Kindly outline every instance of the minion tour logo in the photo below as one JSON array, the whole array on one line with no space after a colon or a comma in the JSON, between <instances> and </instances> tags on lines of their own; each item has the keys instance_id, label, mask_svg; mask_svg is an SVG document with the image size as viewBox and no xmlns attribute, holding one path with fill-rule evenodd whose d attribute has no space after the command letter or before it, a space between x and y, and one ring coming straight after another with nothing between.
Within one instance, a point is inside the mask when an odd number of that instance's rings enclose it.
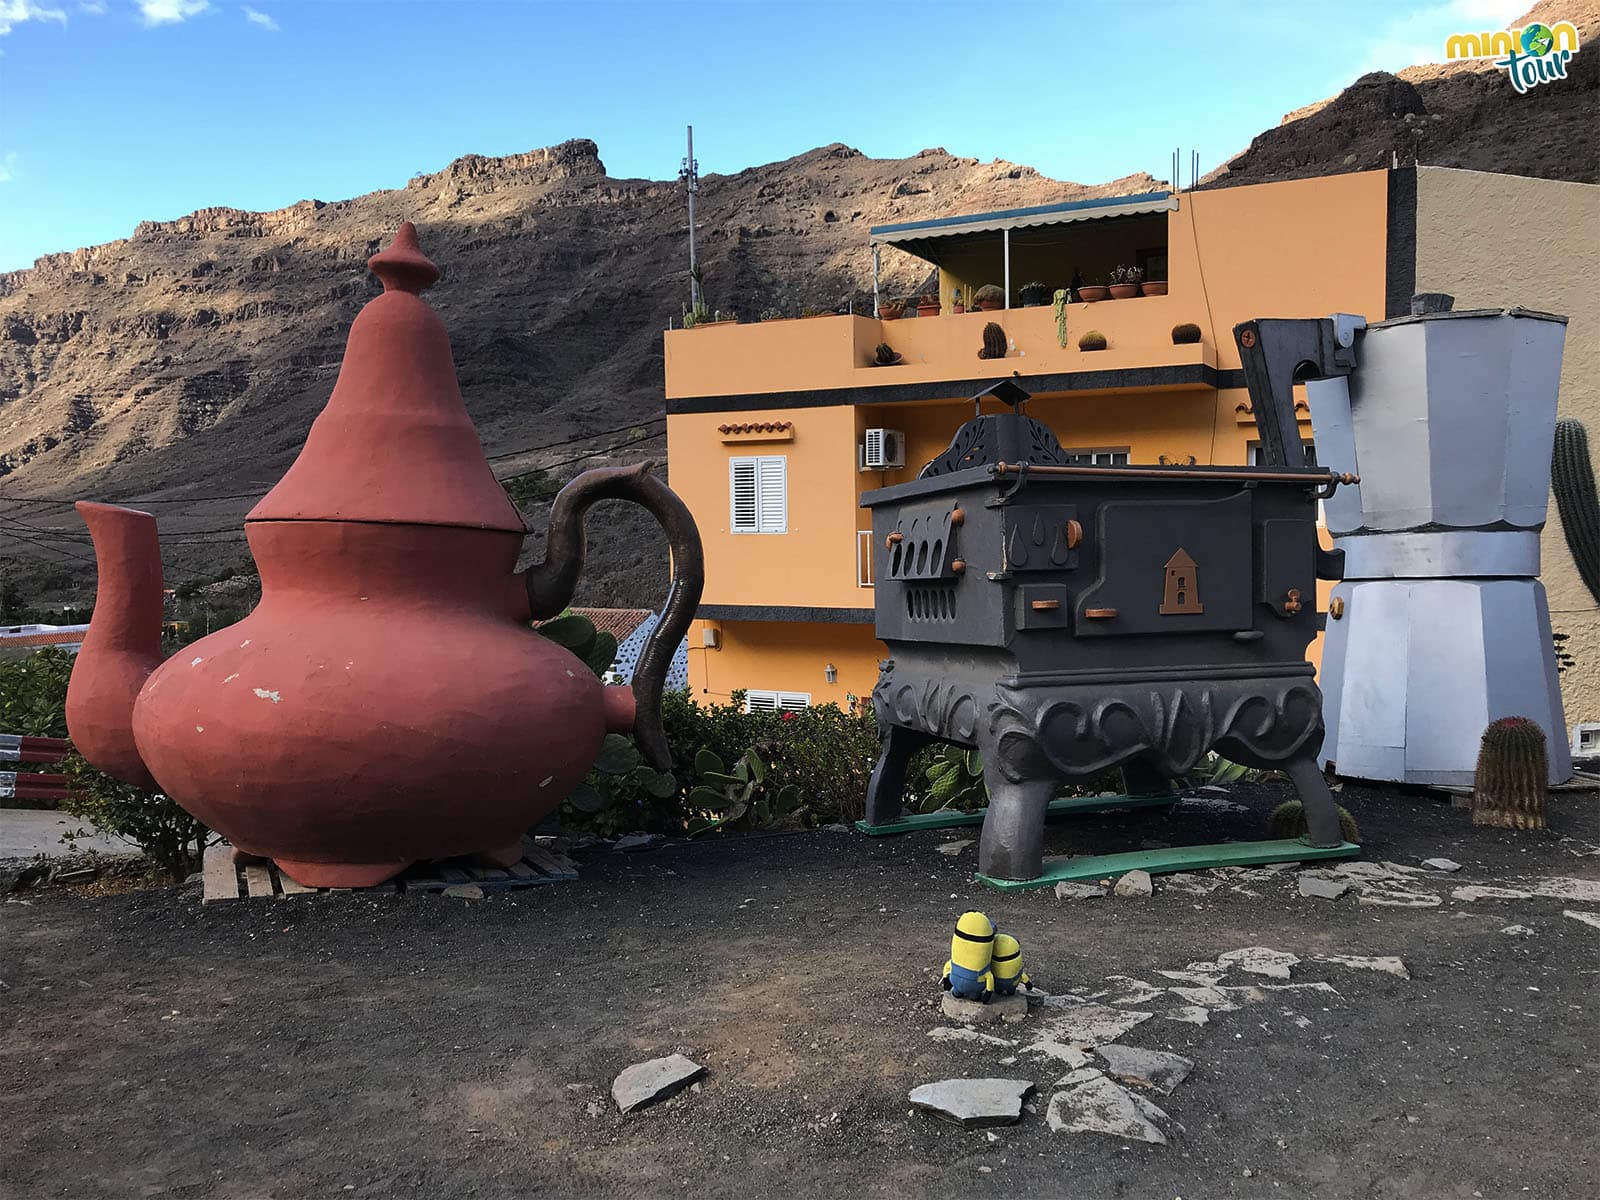
<instances>
[{"instance_id":1,"label":"minion tour logo","mask_svg":"<svg viewBox=\"0 0 1600 1200\"><path fill-rule=\"evenodd\" d=\"M1562 21L1553 26L1537 23L1522 28L1480 33L1459 33L1450 35L1446 42L1446 60L1492 58L1494 66L1505 69L1517 93L1522 94L1541 83L1566 78L1568 61L1579 50L1579 34L1573 23Z\"/></svg>"}]
</instances>

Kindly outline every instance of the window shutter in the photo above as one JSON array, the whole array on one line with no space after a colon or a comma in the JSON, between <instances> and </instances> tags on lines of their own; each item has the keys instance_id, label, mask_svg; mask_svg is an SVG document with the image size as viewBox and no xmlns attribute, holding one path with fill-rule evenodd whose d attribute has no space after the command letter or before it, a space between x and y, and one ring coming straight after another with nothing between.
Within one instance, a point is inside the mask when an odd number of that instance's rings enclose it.
<instances>
[{"instance_id":1,"label":"window shutter","mask_svg":"<svg viewBox=\"0 0 1600 1200\"><path fill-rule=\"evenodd\" d=\"M771 691L748 690L746 694L745 709L746 713L761 712L775 712L779 709L778 693Z\"/></svg>"},{"instance_id":2,"label":"window shutter","mask_svg":"<svg viewBox=\"0 0 1600 1200\"><path fill-rule=\"evenodd\" d=\"M758 486L759 531L765 533L785 533L787 528L787 493L786 472L787 460L785 456L772 456L759 459Z\"/></svg>"},{"instance_id":3,"label":"window shutter","mask_svg":"<svg viewBox=\"0 0 1600 1200\"><path fill-rule=\"evenodd\" d=\"M811 696L807 693L799 693L781 692L777 694L778 706L780 710L794 711L803 710L810 706Z\"/></svg>"},{"instance_id":4,"label":"window shutter","mask_svg":"<svg viewBox=\"0 0 1600 1200\"><path fill-rule=\"evenodd\" d=\"M758 532L758 460L753 458L735 458L730 460L730 528L732 532Z\"/></svg>"}]
</instances>

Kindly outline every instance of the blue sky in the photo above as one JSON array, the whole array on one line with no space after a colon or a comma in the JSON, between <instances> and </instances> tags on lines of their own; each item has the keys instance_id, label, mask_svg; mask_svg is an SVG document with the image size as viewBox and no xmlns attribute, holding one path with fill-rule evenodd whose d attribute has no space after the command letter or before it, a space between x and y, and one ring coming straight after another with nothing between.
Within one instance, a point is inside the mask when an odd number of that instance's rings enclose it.
<instances>
[{"instance_id":1,"label":"blue sky","mask_svg":"<svg viewBox=\"0 0 1600 1200\"><path fill-rule=\"evenodd\" d=\"M1093 183L1143 169L1165 178L1174 146L1197 150L1209 170L1291 109L1334 92L1364 71L1438 58L1448 31L1505 27L1532 0L1441 0L1415 4L1346 0L1338 6L1195 0L1112 5L1040 0L632 0L5 0L0 0L0 271L28 265L40 254L126 237L141 219L170 219L213 204L267 210L310 197L332 201L403 182L465 153L505 154L583 136L593 138L613 176L673 178L680 163L685 124L694 123L702 174L735 171L839 140L875 156L906 156L926 147L1029 164L1054 177Z\"/></svg>"}]
</instances>

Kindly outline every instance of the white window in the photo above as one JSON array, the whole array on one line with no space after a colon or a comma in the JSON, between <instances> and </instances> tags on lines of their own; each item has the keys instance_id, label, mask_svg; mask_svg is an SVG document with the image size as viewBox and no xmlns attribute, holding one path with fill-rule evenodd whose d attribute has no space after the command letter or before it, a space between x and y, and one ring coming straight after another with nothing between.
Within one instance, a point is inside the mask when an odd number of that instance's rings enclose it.
<instances>
[{"instance_id":1,"label":"white window","mask_svg":"<svg viewBox=\"0 0 1600 1200\"><path fill-rule=\"evenodd\" d=\"M736 457L730 460L730 530L734 533L785 533L787 529L787 505L786 456Z\"/></svg>"},{"instance_id":2,"label":"white window","mask_svg":"<svg viewBox=\"0 0 1600 1200\"><path fill-rule=\"evenodd\" d=\"M1248 466L1263 466L1261 458L1262 450L1261 442L1249 442L1248 453ZM1306 441L1302 443L1306 459L1306 465L1315 467L1317 463L1314 442Z\"/></svg>"},{"instance_id":3,"label":"white window","mask_svg":"<svg viewBox=\"0 0 1600 1200\"><path fill-rule=\"evenodd\" d=\"M811 705L811 697L809 693L755 690L746 691L745 712L770 712L803 710Z\"/></svg>"},{"instance_id":4,"label":"white window","mask_svg":"<svg viewBox=\"0 0 1600 1200\"><path fill-rule=\"evenodd\" d=\"M1079 466L1126 466L1129 461L1129 449L1077 449L1065 451L1068 465Z\"/></svg>"}]
</instances>

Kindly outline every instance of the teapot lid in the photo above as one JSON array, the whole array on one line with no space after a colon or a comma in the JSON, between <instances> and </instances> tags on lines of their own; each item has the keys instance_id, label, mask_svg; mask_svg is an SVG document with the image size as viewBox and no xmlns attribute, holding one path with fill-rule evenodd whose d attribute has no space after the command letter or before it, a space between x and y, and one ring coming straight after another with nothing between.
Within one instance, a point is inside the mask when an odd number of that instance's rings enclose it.
<instances>
[{"instance_id":1,"label":"teapot lid","mask_svg":"<svg viewBox=\"0 0 1600 1200\"><path fill-rule=\"evenodd\" d=\"M401 225L392 244L367 262L383 282L384 292L365 305L351 327L340 372L328 403L314 421L301 452L282 479L249 513L246 521L315 520L444 525L525 533L525 525L491 470L460 394L447 332L439 316L419 296L439 278L438 268L422 253L411 221Z\"/></svg>"}]
</instances>

